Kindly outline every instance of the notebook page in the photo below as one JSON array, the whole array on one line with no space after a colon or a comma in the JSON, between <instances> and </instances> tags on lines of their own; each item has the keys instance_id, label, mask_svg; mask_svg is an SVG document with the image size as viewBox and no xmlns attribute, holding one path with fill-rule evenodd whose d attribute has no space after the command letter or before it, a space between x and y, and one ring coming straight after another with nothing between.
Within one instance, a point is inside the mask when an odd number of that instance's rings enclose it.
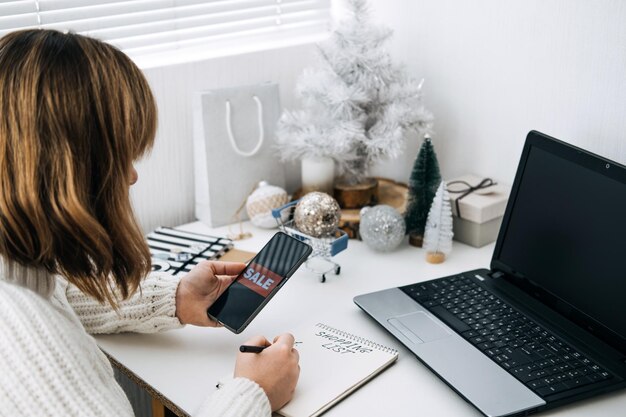
<instances>
[{"instance_id":1,"label":"notebook page","mask_svg":"<svg viewBox=\"0 0 626 417\"><path fill-rule=\"evenodd\" d=\"M299 329L293 332L297 341L301 342L296 347L299 352L301 371L299 381L292 401L282 408L278 413L287 417L306 417L318 415L376 375L397 359L397 351L322 324L318 324Z\"/></svg>"}]
</instances>

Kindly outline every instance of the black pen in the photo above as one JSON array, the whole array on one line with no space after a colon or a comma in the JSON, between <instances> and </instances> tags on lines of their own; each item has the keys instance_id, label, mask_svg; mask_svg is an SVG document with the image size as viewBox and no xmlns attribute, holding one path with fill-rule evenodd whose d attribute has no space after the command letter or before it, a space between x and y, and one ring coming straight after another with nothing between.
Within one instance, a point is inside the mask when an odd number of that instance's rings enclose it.
<instances>
[{"instance_id":1,"label":"black pen","mask_svg":"<svg viewBox=\"0 0 626 417\"><path fill-rule=\"evenodd\" d=\"M240 352L249 353L259 353L261 352L269 346L263 346L245 345L241 345L239 348ZM295 342L294 345L301 343L302 342Z\"/></svg>"},{"instance_id":2,"label":"black pen","mask_svg":"<svg viewBox=\"0 0 626 417\"><path fill-rule=\"evenodd\" d=\"M245 345L241 345L239 348L240 352L249 353L259 353L263 351L267 346L263 346Z\"/></svg>"}]
</instances>

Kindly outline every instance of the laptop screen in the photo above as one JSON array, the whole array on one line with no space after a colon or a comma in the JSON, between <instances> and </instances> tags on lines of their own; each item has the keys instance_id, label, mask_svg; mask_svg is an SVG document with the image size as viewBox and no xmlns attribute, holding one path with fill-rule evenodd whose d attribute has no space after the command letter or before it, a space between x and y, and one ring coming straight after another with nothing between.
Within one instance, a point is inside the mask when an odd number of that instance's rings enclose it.
<instances>
[{"instance_id":1,"label":"laptop screen","mask_svg":"<svg viewBox=\"0 0 626 417\"><path fill-rule=\"evenodd\" d=\"M530 146L525 164L516 179L517 191L507 209L508 222L499 239L493 259L507 266L514 276L521 276L547 292L620 336L626 338L626 304L624 298L626 291L626 183L606 175L604 169L620 170L624 173L625 168L617 164L606 167L609 162L555 141L558 147Z\"/></svg>"}]
</instances>

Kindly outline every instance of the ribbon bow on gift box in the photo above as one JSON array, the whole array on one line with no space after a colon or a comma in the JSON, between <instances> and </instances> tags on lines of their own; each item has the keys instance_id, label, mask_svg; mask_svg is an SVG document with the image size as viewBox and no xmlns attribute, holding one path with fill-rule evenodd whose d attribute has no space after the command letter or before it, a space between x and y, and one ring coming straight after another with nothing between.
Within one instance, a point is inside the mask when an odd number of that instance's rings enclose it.
<instances>
[{"instance_id":1,"label":"ribbon bow on gift box","mask_svg":"<svg viewBox=\"0 0 626 417\"><path fill-rule=\"evenodd\" d=\"M465 181L461 180L452 181L448 183L448 192L450 193L457 194L462 193L455 201L456 210L459 218L462 218L460 211L459 201L465 197L477 191L479 194L487 194L490 190L486 193L484 191L480 192L479 190L485 190L498 184L490 178L484 178L480 183L474 186ZM459 187L449 187L456 184L462 185Z\"/></svg>"}]
</instances>

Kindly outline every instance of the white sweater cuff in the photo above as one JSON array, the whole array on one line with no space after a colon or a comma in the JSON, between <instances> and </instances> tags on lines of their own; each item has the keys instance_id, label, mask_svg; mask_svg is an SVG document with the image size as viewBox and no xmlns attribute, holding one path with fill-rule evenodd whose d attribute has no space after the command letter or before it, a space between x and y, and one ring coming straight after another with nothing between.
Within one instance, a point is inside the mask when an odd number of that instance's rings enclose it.
<instances>
[{"instance_id":1,"label":"white sweater cuff","mask_svg":"<svg viewBox=\"0 0 626 417\"><path fill-rule=\"evenodd\" d=\"M124 332L128 331L144 333L152 333L180 327L182 326L175 314L176 310L176 293L179 282L179 278L163 273L153 273L143 280L138 291L128 299L120 302L118 313L105 303L99 303L91 297L86 295L76 287L70 284L67 288L66 293L67 300L74 310L88 333L95 334Z\"/></svg>"},{"instance_id":2,"label":"white sweater cuff","mask_svg":"<svg viewBox=\"0 0 626 417\"><path fill-rule=\"evenodd\" d=\"M262 388L255 382L246 378L234 378L222 382L219 389L207 398L194 417L211 417L215 416L226 417L267 417L271 416L271 407L267 396Z\"/></svg>"},{"instance_id":3,"label":"white sweater cuff","mask_svg":"<svg viewBox=\"0 0 626 417\"><path fill-rule=\"evenodd\" d=\"M150 310L147 316L150 318L136 328L135 331L149 333L162 331L181 327L181 323L176 316L176 292L181 279L164 273L159 274L152 274L142 283L141 287L142 297L150 298L149 306ZM139 303L129 308L131 310L136 306L139 320L144 313Z\"/></svg>"}]
</instances>

